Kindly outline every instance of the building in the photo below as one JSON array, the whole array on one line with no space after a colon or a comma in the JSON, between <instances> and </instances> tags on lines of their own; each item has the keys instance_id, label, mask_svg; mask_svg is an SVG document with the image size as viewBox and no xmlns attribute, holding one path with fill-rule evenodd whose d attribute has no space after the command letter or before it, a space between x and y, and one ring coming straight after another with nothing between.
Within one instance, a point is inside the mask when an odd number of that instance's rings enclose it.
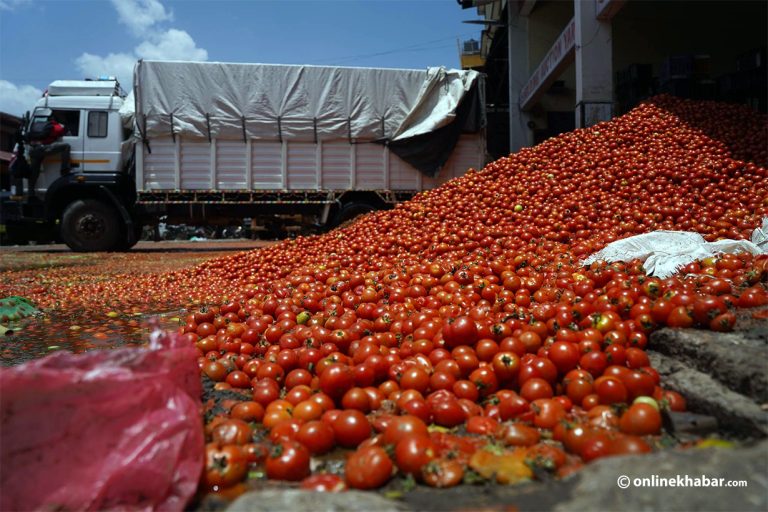
<instances>
[{"instance_id":1,"label":"building","mask_svg":"<svg viewBox=\"0 0 768 512\"><path fill-rule=\"evenodd\" d=\"M10 190L11 181L9 170L9 166L16 140L16 134L22 122L21 118L6 113L0 112L0 190Z\"/></svg>"},{"instance_id":2,"label":"building","mask_svg":"<svg viewBox=\"0 0 768 512\"><path fill-rule=\"evenodd\" d=\"M575 128L589 126L625 112L647 97L661 92L683 97L745 103L765 113L768 98L766 56L768 36L768 1L591 0L457 0L463 9L473 8L483 19L480 52L481 69L486 73L490 154L499 156ZM490 136L495 131L500 137Z\"/></svg>"}]
</instances>

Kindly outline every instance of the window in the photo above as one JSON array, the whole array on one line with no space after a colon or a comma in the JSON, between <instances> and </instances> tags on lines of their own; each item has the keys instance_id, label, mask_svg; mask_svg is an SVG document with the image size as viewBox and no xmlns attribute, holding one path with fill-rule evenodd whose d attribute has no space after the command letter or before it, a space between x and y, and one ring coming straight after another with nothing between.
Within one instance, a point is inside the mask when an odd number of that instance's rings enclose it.
<instances>
[{"instance_id":1,"label":"window","mask_svg":"<svg viewBox=\"0 0 768 512\"><path fill-rule=\"evenodd\" d=\"M108 112L102 111L91 111L88 115L88 129L87 133L88 137L101 138L107 137L108 125Z\"/></svg>"},{"instance_id":2,"label":"window","mask_svg":"<svg viewBox=\"0 0 768 512\"><path fill-rule=\"evenodd\" d=\"M78 136L79 134L80 110L60 110L54 109L52 112L54 119L65 127L65 136Z\"/></svg>"}]
</instances>

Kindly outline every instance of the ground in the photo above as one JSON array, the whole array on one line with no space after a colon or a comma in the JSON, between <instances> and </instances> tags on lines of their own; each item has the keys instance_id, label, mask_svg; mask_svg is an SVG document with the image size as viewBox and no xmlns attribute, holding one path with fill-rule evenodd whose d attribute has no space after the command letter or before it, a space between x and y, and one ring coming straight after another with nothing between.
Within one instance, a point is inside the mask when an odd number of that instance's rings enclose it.
<instances>
[{"instance_id":1,"label":"ground","mask_svg":"<svg viewBox=\"0 0 768 512\"><path fill-rule=\"evenodd\" d=\"M535 509L576 510L650 510L654 509L761 510L768 508L768 440L768 414L765 403L768 399L768 321L754 317L754 311L742 311L735 334L719 334L706 331L665 329L654 334L649 345L651 359L669 386L687 396L692 415L667 418L670 436L683 445L704 438L728 440L725 448L666 449L644 457L603 459L563 481L548 479L515 486L479 485L437 490L395 479L379 493L349 493L333 496L307 496L285 486L257 481L248 482L250 490L233 503L208 495L191 505L197 510L283 510L361 510L512 510ZM82 280L108 279L110 275L161 273L192 266L204 260L269 244L251 241L216 241L212 242L142 242L128 253L73 254L64 246L3 247L0 253L0 275L3 281L28 280L31 284L59 278L72 268ZM158 316L162 324L172 328L183 314L181 309L80 312L67 309L13 324L17 331L1 341L0 366L14 365L62 348L79 351L146 342L149 317ZM637 478L689 476L747 481L747 488L620 488L615 481L624 474L633 482ZM215 393L207 385L207 399Z\"/></svg>"}]
</instances>

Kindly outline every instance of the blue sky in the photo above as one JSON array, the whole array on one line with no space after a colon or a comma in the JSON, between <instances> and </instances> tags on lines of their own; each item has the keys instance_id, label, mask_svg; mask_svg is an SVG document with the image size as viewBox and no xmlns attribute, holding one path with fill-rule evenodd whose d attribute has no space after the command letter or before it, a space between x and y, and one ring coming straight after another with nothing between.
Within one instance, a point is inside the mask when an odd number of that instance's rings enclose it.
<instances>
[{"instance_id":1,"label":"blue sky","mask_svg":"<svg viewBox=\"0 0 768 512\"><path fill-rule=\"evenodd\" d=\"M0 111L18 115L30 107L49 83L56 79L72 79L109 74L118 76L128 90L132 68L138 58L380 67L423 68L430 66L459 67L457 40L479 39L481 26L461 23L478 17L474 9L462 10L455 0L175 0L0 0Z\"/></svg>"}]
</instances>

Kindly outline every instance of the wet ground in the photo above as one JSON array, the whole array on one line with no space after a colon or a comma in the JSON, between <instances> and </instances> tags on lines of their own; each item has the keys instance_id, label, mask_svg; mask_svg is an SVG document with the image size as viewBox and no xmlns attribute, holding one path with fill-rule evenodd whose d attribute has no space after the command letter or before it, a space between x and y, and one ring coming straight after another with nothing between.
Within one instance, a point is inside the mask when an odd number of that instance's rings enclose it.
<instances>
[{"instance_id":1,"label":"wet ground","mask_svg":"<svg viewBox=\"0 0 768 512\"><path fill-rule=\"evenodd\" d=\"M48 282L66 283L67 276L71 276L73 286L108 281L111 276L119 274L141 275L160 274L193 266L205 260L269 245L274 242L243 240L225 240L221 241L181 241L141 242L129 252L117 253L75 253L63 245L0 246L0 279L5 284L13 283L17 289L44 287ZM5 336L0 347L0 366L9 366L40 357L57 350L67 350L75 352L146 343L151 321L157 321L163 328L177 327L186 310L178 304L162 303L125 304L115 300L114 307L106 307L100 310L68 306L64 304L43 309L39 315L12 322L8 325L14 333Z\"/></svg>"}]
</instances>

